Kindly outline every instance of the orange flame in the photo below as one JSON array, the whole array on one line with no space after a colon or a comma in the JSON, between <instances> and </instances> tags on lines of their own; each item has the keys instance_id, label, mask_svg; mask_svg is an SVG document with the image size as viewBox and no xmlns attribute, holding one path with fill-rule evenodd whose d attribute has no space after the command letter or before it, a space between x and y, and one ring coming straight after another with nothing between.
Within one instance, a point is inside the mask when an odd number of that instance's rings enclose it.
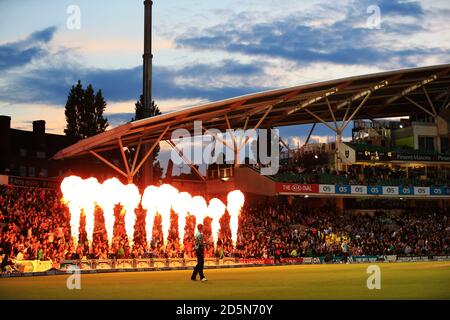
<instances>
[{"instance_id":1,"label":"orange flame","mask_svg":"<svg viewBox=\"0 0 450 320\"><path fill-rule=\"evenodd\" d=\"M211 229L215 248L217 246L217 242L219 234L220 226L220 219L225 212L226 207L222 201L216 198L214 198L210 200L208 208L208 216L213 219L212 220L211 225Z\"/></svg>"},{"instance_id":2,"label":"orange flame","mask_svg":"<svg viewBox=\"0 0 450 320\"><path fill-rule=\"evenodd\" d=\"M186 222L186 218L192 198L192 197L189 193L185 192L180 192L182 193L179 193L178 197L174 203L173 206L174 211L178 214L178 224L179 244L183 244Z\"/></svg>"},{"instance_id":3,"label":"orange flame","mask_svg":"<svg viewBox=\"0 0 450 320\"><path fill-rule=\"evenodd\" d=\"M151 244L150 243L152 239L152 235L154 220L157 210L157 204L158 200L159 192L158 188L152 185L145 188L142 200L142 206L145 211L146 209L146 213L145 226L146 232L147 244Z\"/></svg>"},{"instance_id":4,"label":"orange flame","mask_svg":"<svg viewBox=\"0 0 450 320\"><path fill-rule=\"evenodd\" d=\"M172 205L177 198L178 190L172 186L168 184L164 184L159 187L157 206L157 210L161 217L162 232L164 241L164 244L167 244L169 233L171 219L170 221L171 209Z\"/></svg>"},{"instance_id":5,"label":"orange flame","mask_svg":"<svg viewBox=\"0 0 450 320\"><path fill-rule=\"evenodd\" d=\"M138 188L133 184L124 185L116 178L107 179L100 185L96 178L83 179L76 176L70 176L63 180L60 187L63 194L62 201L69 206L71 231L74 243L78 242L81 211L86 215L86 230L89 242L92 242L94 227L94 220L95 206L99 205L103 211L106 230L109 242L112 243L115 216L114 211L115 205L122 204L125 223L125 229L130 242L132 244L136 220L135 210L140 202L146 211L145 227L147 235L147 244L151 241L155 214L159 213L162 218L162 228L164 244L168 241L171 219L171 208L178 216L178 226L179 242L183 244L187 214L195 215L196 225L202 223L206 215L212 218L211 229L214 242L216 246L220 227L220 219L227 208L230 215L230 227L234 247L237 240L238 220L241 209L245 201L245 197L241 191L235 190L228 194L226 208L223 202L216 198L211 199L208 206L203 197L199 196L192 197L188 192L180 192L171 185L165 184L158 187L149 185L141 198Z\"/></svg>"},{"instance_id":6,"label":"orange flame","mask_svg":"<svg viewBox=\"0 0 450 320\"><path fill-rule=\"evenodd\" d=\"M200 196L194 196L191 201L189 208L189 213L195 216L196 220L196 225L203 223L204 217L206 216L207 210L207 206L206 202L204 198Z\"/></svg>"},{"instance_id":7,"label":"orange flame","mask_svg":"<svg viewBox=\"0 0 450 320\"><path fill-rule=\"evenodd\" d=\"M62 202L68 206L70 214L70 219L71 233L74 243L76 244L78 243L80 220L80 214L82 206L81 201L81 193L83 180L80 177L74 176L65 177L60 186L63 196Z\"/></svg>"},{"instance_id":8,"label":"orange flame","mask_svg":"<svg viewBox=\"0 0 450 320\"><path fill-rule=\"evenodd\" d=\"M134 231L136 219L135 209L137 208L141 200L141 196L138 189L136 185L132 184L124 185L121 203L123 206L125 217L124 215L125 224L125 228L130 244L134 243L133 242Z\"/></svg>"},{"instance_id":9,"label":"orange flame","mask_svg":"<svg viewBox=\"0 0 450 320\"><path fill-rule=\"evenodd\" d=\"M227 198L228 203L227 204L227 209L230 215L230 226L232 241L234 246L236 246L238 227L238 220L240 213L242 207L245 201L245 197L243 193L239 190L235 190L228 193Z\"/></svg>"},{"instance_id":10,"label":"orange flame","mask_svg":"<svg viewBox=\"0 0 450 320\"><path fill-rule=\"evenodd\" d=\"M104 217L106 231L109 242L112 243L113 235L113 231L115 219L114 212L115 205L119 204L121 202L122 192L124 185L116 178L111 178L104 181L101 186L101 192L97 200L98 205L102 208Z\"/></svg>"},{"instance_id":11,"label":"orange flame","mask_svg":"<svg viewBox=\"0 0 450 320\"><path fill-rule=\"evenodd\" d=\"M82 193L80 198L81 202L81 206L86 219L85 229L89 243L92 243L94 230L94 222L95 216L94 216L96 204L96 200L101 192L101 186L96 178L92 177L82 181L82 188L78 191Z\"/></svg>"}]
</instances>

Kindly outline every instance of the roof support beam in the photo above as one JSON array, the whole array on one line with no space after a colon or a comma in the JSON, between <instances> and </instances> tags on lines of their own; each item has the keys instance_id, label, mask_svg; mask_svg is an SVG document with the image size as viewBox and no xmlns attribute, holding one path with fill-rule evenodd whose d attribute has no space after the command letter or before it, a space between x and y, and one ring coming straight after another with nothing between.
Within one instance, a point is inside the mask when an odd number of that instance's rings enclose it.
<instances>
[{"instance_id":1,"label":"roof support beam","mask_svg":"<svg viewBox=\"0 0 450 320\"><path fill-rule=\"evenodd\" d=\"M331 105L328 99L329 98L325 98L331 117L332 115L333 122L336 128L338 128L338 126L334 112L332 109Z\"/></svg>"},{"instance_id":2,"label":"roof support beam","mask_svg":"<svg viewBox=\"0 0 450 320\"><path fill-rule=\"evenodd\" d=\"M358 107L357 107L349 118L348 120L344 121L343 122L340 129L341 132L345 129L357 113L364 105L372 93L372 91L369 91L368 93Z\"/></svg>"},{"instance_id":3,"label":"roof support beam","mask_svg":"<svg viewBox=\"0 0 450 320\"><path fill-rule=\"evenodd\" d=\"M118 167L100 155L94 151L90 150L89 152L107 165L116 171L120 174L127 178L128 178L128 175Z\"/></svg>"},{"instance_id":4,"label":"roof support beam","mask_svg":"<svg viewBox=\"0 0 450 320\"><path fill-rule=\"evenodd\" d=\"M121 138L119 136L118 141L118 142L124 165L127 175L129 184L130 183L132 183L133 177L131 174L128 161L126 156Z\"/></svg>"},{"instance_id":5,"label":"roof support beam","mask_svg":"<svg viewBox=\"0 0 450 320\"><path fill-rule=\"evenodd\" d=\"M136 150L135 153L131 169L132 172L134 172L135 167L142 143L142 136L139 140L139 142Z\"/></svg>"},{"instance_id":6,"label":"roof support beam","mask_svg":"<svg viewBox=\"0 0 450 320\"><path fill-rule=\"evenodd\" d=\"M220 142L226 147L233 151L233 147L228 144L225 140L220 137L214 132L209 131L208 134L212 135L214 138ZM209 130L208 129L202 125L203 133L204 133Z\"/></svg>"},{"instance_id":7,"label":"roof support beam","mask_svg":"<svg viewBox=\"0 0 450 320\"><path fill-rule=\"evenodd\" d=\"M240 144L240 145L238 148L238 153L248 142L253 136L256 131L265 119L272 109L274 105L270 105L267 109L265 113L260 119L258 122L252 130L250 135L246 137L244 143Z\"/></svg>"},{"instance_id":8,"label":"roof support beam","mask_svg":"<svg viewBox=\"0 0 450 320\"><path fill-rule=\"evenodd\" d=\"M409 97L405 96L403 97L418 108L420 109L431 116L432 117L434 118L438 115L431 112L411 99Z\"/></svg>"},{"instance_id":9,"label":"roof support beam","mask_svg":"<svg viewBox=\"0 0 450 320\"><path fill-rule=\"evenodd\" d=\"M202 181L203 181L207 180L203 176L191 161L188 160L183 153L176 145L171 139L165 141L177 152L180 157Z\"/></svg>"},{"instance_id":10,"label":"roof support beam","mask_svg":"<svg viewBox=\"0 0 450 320\"><path fill-rule=\"evenodd\" d=\"M147 152L143 158L135 169L132 173L132 176L136 175L136 174L148 158L153 152L156 147L167 132L169 130L170 126L167 126L165 129Z\"/></svg>"},{"instance_id":11,"label":"roof support beam","mask_svg":"<svg viewBox=\"0 0 450 320\"><path fill-rule=\"evenodd\" d=\"M372 87L362 91L354 95L348 100L341 103L336 106L336 110L339 110L344 107L348 105L352 102L356 101L366 96L371 93L380 89L388 85L391 82L388 80L383 80L383 81L379 83Z\"/></svg>"},{"instance_id":12,"label":"roof support beam","mask_svg":"<svg viewBox=\"0 0 450 320\"><path fill-rule=\"evenodd\" d=\"M425 79L410 86L403 90L398 94L386 100L386 105L388 105L394 102L404 96L405 96L419 88L437 79L437 75L432 75L432 76Z\"/></svg>"},{"instance_id":13,"label":"roof support beam","mask_svg":"<svg viewBox=\"0 0 450 320\"><path fill-rule=\"evenodd\" d=\"M247 129L248 124L250 117L248 116L247 115L243 130L244 133L240 139L239 144L240 145L242 144L245 134L245 132Z\"/></svg>"},{"instance_id":14,"label":"roof support beam","mask_svg":"<svg viewBox=\"0 0 450 320\"><path fill-rule=\"evenodd\" d=\"M315 118L323 124L329 128L333 131L336 132L336 128L334 128L330 125L324 120L320 117L316 115L316 114L305 108L304 111L307 112L307 113Z\"/></svg>"},{"instance_id":15,"label":"roof support beam","mask_svg":"<svg viewBox=\"0 0 450 320\"><path fill-rule=\"evenodd\" d=\"M314 123L311 128L308 135L306 140L304 144L301 148L307 147L305 146L308 144L313 132L315 128L317 123Z\"/></svg>"},{"instance_id":16,"label":"roof support beam","mask_svg":"<svg viewBox=\"0 0 450 320\"><path fill-rule=\"evenodd\" d=\"M426 86L422 86L422 88L427 99L429 104L432 109L434 114L437 115L437 113L433 103L425 87Z\"/></svg>"},{"instance_id":17,"label":"roof support beam","mask_svg":"<svg viewBox=\"0 0 450 320\"><path fill-rule=\"evenodd\" d=\"M235 167L238 167L238 156L239 158L237 143L237 138L231 126L227 113L226 112L224 116L226 121L227 127L229 131L232 138L233 144L234 162Z\"/></svg>"},{"instance_id":18,"label":"roof support beam","mask_svg":"<svg viewBox=\"0 0 450 320\"><path fill-rule=\"evenodd\" d=\"M336 88L331 88L333 89L329 90L322 94L314 97L304 102L297 106L286 112L286 116L288 116L296 112L305 108L310 105L323 99L328 97L329 96L338 92L338 89Z\"/></svg>"},{"instance_id":19,"label":"roof support beam","mask_svg":"<svg viewBox=\"0 0 450 320\"><path fill-rule=\"evenodd\" d=\"M281 120L317 102L329 96L338 92L340 88L336 87L335 87L321 94L315 96L311 98L288 110L287 110L280 115L270 121L269 120L268 126L272 126L277 123ZM348 85L347 83L346 86ZM342 87L344 86L339 86Z\"/></svg>"}]
</instances>

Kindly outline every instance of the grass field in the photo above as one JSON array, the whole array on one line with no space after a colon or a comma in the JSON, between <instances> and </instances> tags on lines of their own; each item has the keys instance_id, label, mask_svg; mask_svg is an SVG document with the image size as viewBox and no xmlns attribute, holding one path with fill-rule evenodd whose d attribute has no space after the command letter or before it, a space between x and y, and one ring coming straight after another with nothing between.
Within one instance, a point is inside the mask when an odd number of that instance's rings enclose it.
<instances>
[{"instance_id":1,"label":"grass field","mask_svg":"<svg viewBox=\"0 0 450 320\"><path fill-rule=\"evenodd\" d=\"M0 299L175 299L450 299L450 262L421 262L417 263L404 263L378 264L381 270L381 290L369 290L366 285L368 264L332 265L304 265L205 270L208 282L193 282L189 280L191 271L132 272L120 273L91 274L81 275L81 290L69 290L66 286L68 275L8 278L0 279Z\"/></svg>"}]
</instances>

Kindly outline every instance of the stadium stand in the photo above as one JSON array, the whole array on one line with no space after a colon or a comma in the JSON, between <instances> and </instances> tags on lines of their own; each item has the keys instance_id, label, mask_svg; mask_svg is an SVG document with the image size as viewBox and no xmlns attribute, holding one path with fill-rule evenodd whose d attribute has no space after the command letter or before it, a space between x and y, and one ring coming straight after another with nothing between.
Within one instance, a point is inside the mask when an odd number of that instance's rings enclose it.
<instances>
[{"instance_id":1,"label":"stadium stand","mask_svg":"<svg viewBox=\"0 0 450 320\"><path fill-rule=\"evenodd\" d=\"M245 206L240 216L239 231L236 249L233 248L226 214L221 220L222 229L219 235L218 246L216 252L212 244L210 225L205 221L205 234L210 244L205 252L207 257L271 258L310 257L340 254L342 241L348 242L352 255L427 255L450 254L450 221L448 212L432 209L408 210L407 214L395 215L387 211L378 210L373 214L365 215L347 211L337 217L334 207L328 205L316 210L298 203L298 198L291 204L282 197L270 198L263 204ZM22 188L7 186L0 186L0 255L4 256L2 264L2 271L8 266L8 258L16 260L51 260L55 265L64 260L84 259L129 258L186 258L193 257L193 241L192 236L195 223L193 217L188 217L184 247L178 244L177 229L173 223L168 245L164 246L160 232L160 224L156 219L153 232L153 240L148 247L145 241L145 231L142 210L137 212L137 226L134 236L134 245L130 244L124 231L123 222L118 218L115 228L113 245L108 246L100 208L96 215L95 234L92 245L87 242L85 233L80 233L78 247L71 241L68 209L59 201L61 194L55 190L36 188ZM83 231L83 221L79 228Z\"/></svg>"}]
</instances>

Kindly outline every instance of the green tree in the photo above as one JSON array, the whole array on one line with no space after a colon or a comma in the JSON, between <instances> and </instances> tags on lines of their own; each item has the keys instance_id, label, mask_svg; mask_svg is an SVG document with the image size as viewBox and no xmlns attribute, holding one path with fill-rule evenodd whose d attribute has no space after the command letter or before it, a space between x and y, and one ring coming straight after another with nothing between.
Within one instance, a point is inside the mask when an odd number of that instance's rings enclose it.
<instances>
[{"instance_id":1,"label":"green tree","mask_svg":"<svg viewBox=\"0 0 450 320\"><path fill-rule=\"evenodd\" d=\"M106 107L106 102L100 89L96 94L93 87L90 83L84 90L80 80L78 80L77 84L71 87L67 100L65 108L65 113L67 125L64 131L67 136L72 138L75 140L80 140L97 134L105 131L108 125L107 119L102 115Z\"/></svg>"},{"instance_id":2,"label":"green tree","mask_svg":"<svg viewBox=\"0 0 450 320\"><path fill-rule=\"evenodd\" d=\"M163 171L160 165L160 163L157 159L160 149L159 144L154 150L151 157L149 157L149 161L152 161L153 173L153 181L161 179ZM144 101L143 95L140 95L140 99L135 103L135 116L132 121L140 120L146 118L144 106ZM148 112L148 117L158 116L162 114L159 108L156 104L154 100L152 100L149 113Z\"/></svg>"}]
</instances>

